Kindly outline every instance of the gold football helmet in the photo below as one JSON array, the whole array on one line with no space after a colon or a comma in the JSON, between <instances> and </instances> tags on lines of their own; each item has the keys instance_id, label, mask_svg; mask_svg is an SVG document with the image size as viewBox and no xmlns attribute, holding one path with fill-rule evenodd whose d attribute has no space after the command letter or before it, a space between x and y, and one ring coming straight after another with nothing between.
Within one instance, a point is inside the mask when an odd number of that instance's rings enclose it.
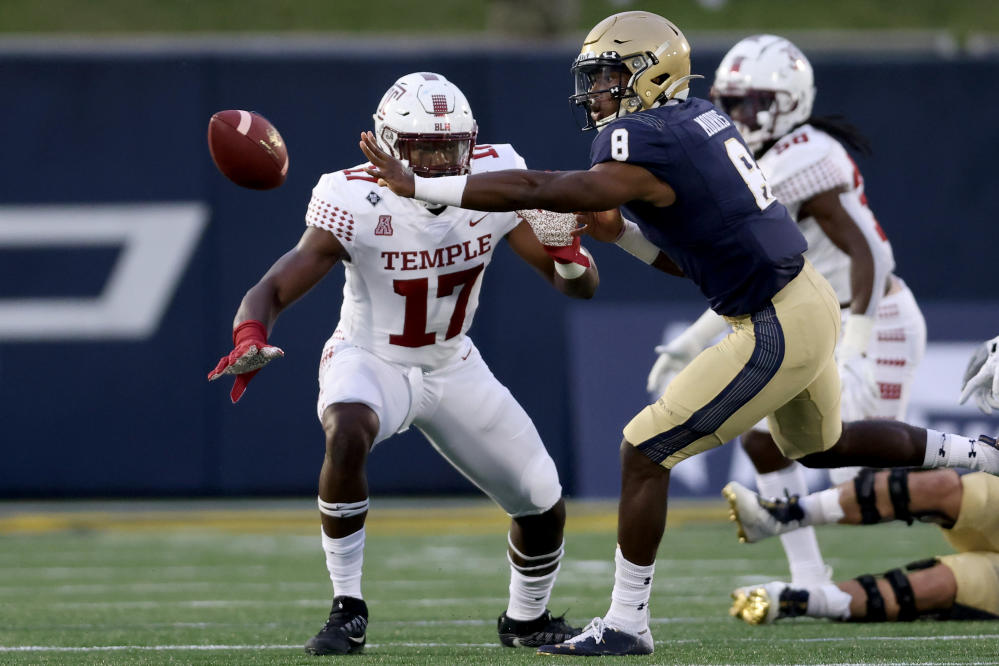
<instances>
[{"instance_id":1,"label":"gold football helmet","mask_svg":"<svg viewBox=\"0 0 999 666\"><path fill-rule=\"evenodd\" d=\"M642 11L630 11L613 15L598 23L585 38L583 46L572 67L575 80L575 93L569 100L587 109L588 122L583 129L600 128L619 116L657 106L672 98L685 99L688 91L688 80L702 77L690 75L690 46L680 30L670 21L656 14ZM590 100L601 93L619 100L618 112L595 120L589 113Z\"/></svg>"}]
</instances>

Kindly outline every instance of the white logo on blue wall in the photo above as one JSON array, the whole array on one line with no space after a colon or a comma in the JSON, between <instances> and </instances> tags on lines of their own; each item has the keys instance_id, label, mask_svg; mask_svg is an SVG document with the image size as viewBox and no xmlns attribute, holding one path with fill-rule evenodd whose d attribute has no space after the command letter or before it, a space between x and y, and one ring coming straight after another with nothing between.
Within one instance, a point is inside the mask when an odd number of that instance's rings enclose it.
<instances>
[{"instance_id":1,"label":"white logo on blue wall","mask_svg":"<svg viewBox=\"0 0 999 666\"><path fill-rule=\"evenodd\" d=\"M142 340L155 333L208 220L208 207L198 202L137 204L33 206L0 206L0 249L23 249L121 246L122 250L97 297L51 298L0 298L0 341L107 340Z\"/></svg>"}]
</instances>

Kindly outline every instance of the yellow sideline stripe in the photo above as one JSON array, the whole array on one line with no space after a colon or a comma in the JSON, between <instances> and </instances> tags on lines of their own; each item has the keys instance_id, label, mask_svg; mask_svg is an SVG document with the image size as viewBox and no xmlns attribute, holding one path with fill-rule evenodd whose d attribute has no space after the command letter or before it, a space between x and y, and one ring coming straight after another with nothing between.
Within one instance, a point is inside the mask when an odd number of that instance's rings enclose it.
<instances>
[{"instance_id":1,"label":"yellow sideline stripe","mask_svg":"<svg viewBox=\"0 0 999 666\"><path fill-rule=\"evenodd\" d=\"M229 533L289 533L312 534L318 529L319 522L316 510L260 509L195 509L180 510L104 511L33 511L0 517L0 535L51 533L65 531L107 531L124 532L190 530L208 530ZM374 508L366 522L367 533L375 535L410 534L476 534L503 531L510 520L500 509L490 505L418 507L405 508ZM614 532L617 524L616 504L607 502L570 502L568 508L567 533ZM683 502L670 507L669 523L672 527L684 523L726 520L727 510L722 502Z\"/></svg>"}]
</instances>

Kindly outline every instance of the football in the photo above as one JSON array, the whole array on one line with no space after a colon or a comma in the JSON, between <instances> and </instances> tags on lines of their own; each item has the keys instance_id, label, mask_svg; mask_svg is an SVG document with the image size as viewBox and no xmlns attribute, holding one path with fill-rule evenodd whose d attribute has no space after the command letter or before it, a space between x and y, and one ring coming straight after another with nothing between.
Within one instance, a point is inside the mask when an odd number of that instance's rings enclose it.
<instances>
[{"instance_id":1,"label":"football","mask_svg":"<svg viewBox=\"0 0 999 666\"><path fill-rule=\"evenodd\" d=\"M208 146L213 160L220 172L233 182L243 187L260 190L276 188L285 181L289 164L289 159L286 146L279 132L266 118L252 111L238 110L223 110L212 115L208 129Z\"/></svg>"}]
</instances>

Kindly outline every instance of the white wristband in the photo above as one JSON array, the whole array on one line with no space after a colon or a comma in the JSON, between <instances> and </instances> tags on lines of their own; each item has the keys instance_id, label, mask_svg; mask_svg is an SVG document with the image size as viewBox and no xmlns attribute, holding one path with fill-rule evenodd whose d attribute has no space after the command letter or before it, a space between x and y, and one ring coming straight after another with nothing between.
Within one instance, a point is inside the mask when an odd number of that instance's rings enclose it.
<instances>
[{"instance_id":1,"label":"white wristband","mask_svg":"<svg viewBox=\"0 0 999 666\"><path fill-rule=\"evenodd\" d=\"M468 175L454 176L445 176L426 178L414 174L414 198L426 202L460 207Z\"/></svg>"},{"instance_id":2,"label":"white wristband","mask_svg":"<svg viewBox=\"0 0 999 666\"><path fill-rule=\"evenodd\" d=\"M555 262L554 266L557 273L563 278L567 280L572 280L580 277L586 272L586 267L576 263L563 263Z\"/></svg>"},{"instance_id":3,"label":"white wristband","mask_svg":"<svg viewBox=\"0 0 999 666\"><path fill-rule=\"evenodd\" d=\"M626 219L623 219L623 228L615 243L624 250L647 264L652 264L658 256L660 249L644 236L637 224Z\"/></svg>"},{"instance_id":4,"label":"white wristband","mask_svg":"<svg viewBox=\"0 0 999 666\"><path fill-rule=\"evenodd\" d=\"M586 271L586 267L574 262L565 264L555 261L554 265L556 272L563 278L567 280L572 280L581 277ZM594 261L592 255L585 247L581 247L579 251L588 258L592 267Z\"/></svg>"},{"instance_id":5,"label":"white wristband","mask_svg":"<svg viewBox=\"0 0 999 666\"><path fill-rule=\"evenodd\" d=\"M844 356L866 355L874 324L873 318L861 314L849 313L847 317L843 329L843 334L841 344Z\"/></svg>"}]
</instances>

